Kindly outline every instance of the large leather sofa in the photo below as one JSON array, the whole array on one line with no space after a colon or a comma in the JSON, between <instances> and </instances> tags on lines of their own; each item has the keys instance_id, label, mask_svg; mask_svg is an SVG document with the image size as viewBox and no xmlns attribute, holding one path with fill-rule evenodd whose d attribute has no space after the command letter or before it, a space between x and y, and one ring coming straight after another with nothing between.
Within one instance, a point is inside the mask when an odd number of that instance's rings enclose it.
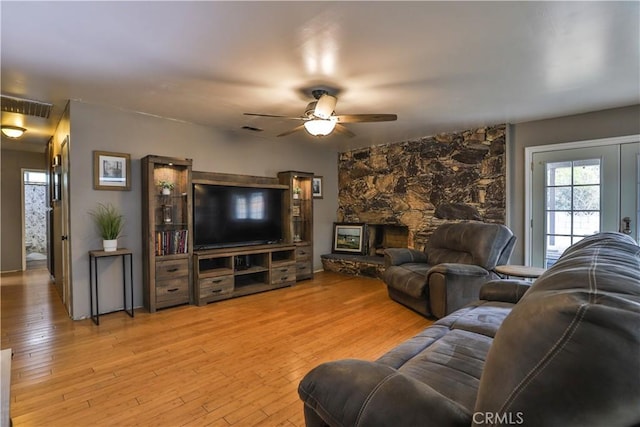
<instances>
[{"instance_id":1,"label":"large leather sofa","mask_svg":"<svg viewBox=\"0 0 640 427\"><path fill-rule=\"evenodd\" d=\"M480 286L487 281L498 276L493 270L498 265L507 263L512 253L516 239L511 230L502 225L472 221L466 221L455 223L446 223L435 229L423 251L410 248L390 248L385 250L385 270L383 274L383 280L387 286L390 298L428 317L441 318L477 299Z\"/></svg>"},{"instance_id":2,"label":"large leather sofa","mask_svg":"<svg viewBox=\"0 0 640 427\"><path fill-rule=\"evenodd\" d=\"M628 236L617 233L601 233L582 240L565 251L561 258L530 287L527 282L516 280L493 280L483 286L478 300L436 322L421 333L397 346L374 362L359 360L341 360L321 364L306 375L299 385L299 394L304 403L305 420L308 427L333 426L467 426L471 425L578 426L640 426L640 247Z\"/></svg>"}]
</instances>

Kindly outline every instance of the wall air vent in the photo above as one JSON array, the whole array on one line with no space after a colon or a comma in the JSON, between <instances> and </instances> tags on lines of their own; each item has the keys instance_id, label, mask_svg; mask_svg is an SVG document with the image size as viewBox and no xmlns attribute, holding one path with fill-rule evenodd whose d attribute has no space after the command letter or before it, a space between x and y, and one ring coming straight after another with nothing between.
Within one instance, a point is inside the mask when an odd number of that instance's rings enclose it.
<instances>
[{"instance_id":1,"label":"wall air vent","mask_svg":"<svg viewBox=\"0 0 640 427\"><path fill-rule=\"evenodd\" d=\"M15 113L30 116L45 118L49 118L53 105L53 104L37 101L24 99L3 95L2 94L0 102L2 111L5 112Z\"/></svg>"}]
</instances>

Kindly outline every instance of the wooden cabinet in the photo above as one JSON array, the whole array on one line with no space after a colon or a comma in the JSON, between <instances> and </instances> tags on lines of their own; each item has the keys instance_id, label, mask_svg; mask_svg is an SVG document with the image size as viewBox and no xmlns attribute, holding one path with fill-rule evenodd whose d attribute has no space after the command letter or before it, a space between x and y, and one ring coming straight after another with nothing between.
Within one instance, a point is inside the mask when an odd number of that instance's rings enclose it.
<instances>
[{"instance_id":1,"label":"wooden cabinet","mask_svg":"<svg viewBox=\"0 0 640 427\"><path fill-rule=\"evenodd\" d=\"M284 241L296 245L296 280L308 279L313 277L313 202L312 189L313 173L290 171L277 173L280 183L288 185L290 189L285 192L283 204L284 220Z\"/></svg>"},{"instance_id":2,"label":"wooden cabinet","mask_svg":"<svg viewBox=\"0 0 640 427\"><path fill-rule=\"evenodd\" d=\"M296 280L296 249L295 245L280 244L214 249L195 252L194 257L195 278L194 285L197 305L202 305L212 302L279 288L292 285Z\"/></svg>"},{"instance_id":3,"label":"wooden cabinet","mask_svg":"<svg viewBox=\"0 0 640 427\"><path fill-rule=\"evenodd\" d=\"M142 192L143 288L143 305L152 313L158 309L191 302L193 298L191 290L192 252L192 192L191 188L192 160L149 155L142 159ZM171 187L164 195L159 182L169 183Z\"/></svg>"}]
</instances>

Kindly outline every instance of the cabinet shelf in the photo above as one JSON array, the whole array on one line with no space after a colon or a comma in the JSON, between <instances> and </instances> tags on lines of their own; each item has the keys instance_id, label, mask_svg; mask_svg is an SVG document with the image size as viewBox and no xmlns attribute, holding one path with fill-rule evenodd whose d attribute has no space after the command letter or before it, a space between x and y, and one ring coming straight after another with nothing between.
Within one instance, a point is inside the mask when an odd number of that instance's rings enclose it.
<instances>
[{"instance_id":1,"label":"cabinet shelf","mask_svg":"<svg viewBox=\"0 0 640 427\"><path fill-rule=\"evenodd\" d=\"M194 256L195 276L194 285L197 305L202 305L212 302L269 290L291 285L295 283L295 256L296 246L285 244L277 245L263 245L252 247L231 248L196 251ZM238 265L251 265L246 268L238 268Z\"/></svg>"},{"instance_id":2,"label":"cabinet shelf","mask_svg":"<svg viewBox=\"0 0 640 427\"><path fill-rule=\"evenodd\" d=\"M201 271L198 277L202 278L217 277L223 276L232 275L234 274L234 270L229 268L221 268L217 269L207 270L203 272Z\"/></svg>"},{"instance_id":3,"label":"cabinet shelf","mask_svg":"<svg viewBox=\"0 0 640 427\"><path fill-rule=\"evenodd\" d=\"M243 275L247 275L255 273L264 272L270 270L266 267L258 266L254 266L244 269L238 269L234 271L234 274L238 276Z\"/></svg>"},{"instance_id":4,"label":"cabinet shelf","mask_svg":"<svg viewBox=\"0 0 640 427\"><path fill-rule=\"evenodd\" d=\"M193 300L191 283L192 261L191 177L192 173L192 160L149 155L141 159L142 181L142 216L143 266L143 304L152 313L158 309L188 303ZM170 195L162 195L158 186L159 181L167 181L173 183L175 187Z\"/></svg>"},{"instance_id":5,"label":"cabinet shelf","mask_svg":"<svg viewBox=\"0 0 640 427\"><path fill-rule=\"evenodd\" d=\"M314 174L305 172L285 171L278 174L280 183L289 186L289 191L285 192L285 197L284 204L285 206L284 241L295 244L297 248L304 246L306 250L296 251L295 263L296 270L295 274L297 280L305 279L313 277L313 203L312 191ZM294 198L293 193L294 189L299 189L299 196Z\"/></svg>"}]
</instances>

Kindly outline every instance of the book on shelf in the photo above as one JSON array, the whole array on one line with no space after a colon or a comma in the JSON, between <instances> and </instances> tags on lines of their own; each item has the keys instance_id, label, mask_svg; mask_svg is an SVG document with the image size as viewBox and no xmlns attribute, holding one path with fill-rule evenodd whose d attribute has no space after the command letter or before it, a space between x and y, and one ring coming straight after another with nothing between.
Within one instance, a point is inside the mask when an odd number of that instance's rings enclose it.
<instances>
[{"instance_id":1,"label":"book on shelf","mask_svg":"<svg viewBox=\"0 0 640 427\"><path fill-rule=\"evenodd\" d=\"M158 256L188 253L188 230L184 229L182 230L160 231L156 231L156 242L155 255Z\"/></svg>"}]
</instances>

